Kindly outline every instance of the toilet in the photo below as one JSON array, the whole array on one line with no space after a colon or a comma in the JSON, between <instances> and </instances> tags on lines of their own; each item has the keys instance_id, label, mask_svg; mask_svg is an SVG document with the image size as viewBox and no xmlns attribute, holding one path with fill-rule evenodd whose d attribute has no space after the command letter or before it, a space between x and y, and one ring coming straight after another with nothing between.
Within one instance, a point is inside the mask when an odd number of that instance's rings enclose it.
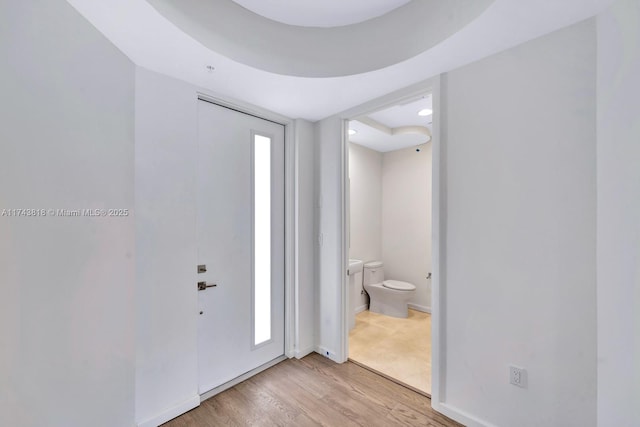
<instances>
[{"instance_id":1,"label":"toilet","mask_svg":"<svg viewBox=\"0 0 640 427\"><path fill-rule=\"evenodd\" d=\"M383 263L380 261L373 261L364 264L363 285L370 298L369 311L394 317L403 318L408 318L408 301L412 298L415 293L416 288L413 284L405 282L393 280L384 280L384 274Z\"/></svg>"}]
</instances>

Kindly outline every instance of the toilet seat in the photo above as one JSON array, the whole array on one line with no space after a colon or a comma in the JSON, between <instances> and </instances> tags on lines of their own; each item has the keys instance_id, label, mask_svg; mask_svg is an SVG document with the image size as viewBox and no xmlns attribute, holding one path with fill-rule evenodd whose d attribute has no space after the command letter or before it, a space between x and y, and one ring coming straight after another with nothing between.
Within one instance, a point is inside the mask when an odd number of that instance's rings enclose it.
<instances>
[{"instance_id":1,"label":"toilet seat","mask_svg":"<svg viewBox=\"0 0 640 427\"><path fill-rule=\"evenodd\" d=\"M415 285L405 282L394 280L384 280L382 284L384 287L395 290L404 291L412 291L416 289Z\"/></svg>"}]
</instances>

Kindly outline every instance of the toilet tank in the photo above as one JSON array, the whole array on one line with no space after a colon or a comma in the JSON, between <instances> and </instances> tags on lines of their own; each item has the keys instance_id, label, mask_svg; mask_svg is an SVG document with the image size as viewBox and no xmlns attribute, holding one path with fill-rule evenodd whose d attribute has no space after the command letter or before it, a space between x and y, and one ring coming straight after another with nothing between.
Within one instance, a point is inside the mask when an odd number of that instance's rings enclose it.
<instances>
[{"instance_id":1,"label":"toilet tank","mask_svg":"<svg viewBox=\"0 0 640 427\"><path fill-rule=\"evenodd\" d=\"M363 284L374 284L383 282L384 278L384 274L383 263L380 261L372 261L364 264L364 271Z\"/></svg>"}]
</instances>

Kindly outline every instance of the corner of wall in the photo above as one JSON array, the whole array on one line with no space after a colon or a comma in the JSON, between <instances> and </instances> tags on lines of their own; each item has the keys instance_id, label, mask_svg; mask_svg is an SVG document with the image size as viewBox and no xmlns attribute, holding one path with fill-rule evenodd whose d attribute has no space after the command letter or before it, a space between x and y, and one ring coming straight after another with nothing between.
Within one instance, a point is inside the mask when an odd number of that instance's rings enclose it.
<instances>
[{"instance_id":1,"label":"corner of wall","mask_svg":"<svg viewBox=\"0 0 640 427\"><path fill-rule=\"evenodd\" d=\"M617 0L607 9L597 16L598 73L597 94L597 294L597 417L599 426L637 426L640 415L640 280L638 264L640 257L640 201L638 197L640 193L640 123L637 118L640 107L640 46L640 0Z\"/></svg>"},{"instance_id":2,"label":"corner of wall","mask_svg":"<svg viewBox=\"0 0 640 427\"><path fill-rule=\"evenodd\" d=\"M296 187L295 191L296 207L296 276L295 280L296 304L295 335L294 356L300 358L313 351L315 347L317 322L316 317L316 304L317 300L316 289L316 217L315 204L316 184L315 169L316 149L314 124L298 118L295 122L296 170Z\"/></svg>"}]
</instances>

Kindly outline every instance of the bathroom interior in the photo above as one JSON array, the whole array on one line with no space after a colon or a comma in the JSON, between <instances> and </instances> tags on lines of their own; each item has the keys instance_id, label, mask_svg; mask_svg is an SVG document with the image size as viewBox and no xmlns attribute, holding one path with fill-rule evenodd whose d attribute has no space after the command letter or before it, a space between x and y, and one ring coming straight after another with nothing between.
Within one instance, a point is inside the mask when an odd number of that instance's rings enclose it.
<instances>
[{"instance_id":1,"label":"bathroom interior","mask_svg":"<svg viewBox=\"0 0 640 427\"><path fill-rule=\"evenodd\" d=\"M349 266L349 360L426 395L431 395L431 191L432 146L431 142L433 110L431 94L425 94L388 108L355 118L349 122L348 170Z\"/></svg>"}]
</instances>

